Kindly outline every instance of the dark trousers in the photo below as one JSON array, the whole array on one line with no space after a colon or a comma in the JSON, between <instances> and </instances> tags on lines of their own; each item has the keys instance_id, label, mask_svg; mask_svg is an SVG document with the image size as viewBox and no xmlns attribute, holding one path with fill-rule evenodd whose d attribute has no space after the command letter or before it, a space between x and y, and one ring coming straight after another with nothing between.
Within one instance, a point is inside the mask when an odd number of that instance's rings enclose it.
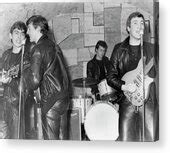
<instances>
[{"instance_id":1,"label":"dark trousers","mask_svg":"<svg viewBox=\"0 0 170 153\"><path fill-rule=\"evenodd\" d=\"M148 100L145 104L145 114L143 118L143 106L138 107L138 110L136 110L135 106L133 106L127 99L123 99L125 100L120 104L119 111L120 116L119 117L119 136L118 140L121 141L156 141L154 140L158 139L158 130L159 132L158 126L159 128L158 122L159 124L158 115L158 106L152 101ZM143 134L143 120L144 122L144 137Z\"/></svg>"},{"instance_id":2,"label":"dark trousers","mask_svg":"<svg viewBox=\"0 0 170 153\"><path fill-rule=\"evenodd\" d=\"M67 112L66 110L63 114L59 114L56 108L58 104L59 103L55 103L51 109L44 115L42 117L42 121L43 135L45 140L68 140L68 136L69 132L68 129L69 131L68 124Z\"/></svg>"},{"instance_id":3,"label":"dark trousers","mask_svg":"<svg viewBox=\"0 0 170 153\"><path fill-rule=\"evenodd\" d=\"M8 136L7 134L6 138L13 139L17 139L18 137L18 123L19 115L18 108L10 103L6 102L5 103L5 111L4 115L5 121L7 124L8 132Z\"/></svg>"},{"instance_id":4,"label":"dark trousers","mask_svg":"<svg viewBox=\"0 0 170 153\"><path fill-rule=\"evenodd\" d=\"M34 131L36 127L35 121L36 121L35 115L36 111L36 104L34 99L33 96L29 96L26 101L25 106L25 137L26 139L30 139L35 138L35 133Z\"/></svg>"}]
</instances>

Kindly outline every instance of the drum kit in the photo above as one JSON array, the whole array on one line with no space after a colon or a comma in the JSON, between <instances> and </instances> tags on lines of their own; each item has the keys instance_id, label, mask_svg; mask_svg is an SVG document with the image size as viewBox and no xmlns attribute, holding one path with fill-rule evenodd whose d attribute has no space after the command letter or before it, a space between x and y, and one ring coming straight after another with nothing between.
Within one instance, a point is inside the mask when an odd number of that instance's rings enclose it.
<instances>
[{"instance_id":1,"label":"drum kit","mask_svg":"<svg viewBox=\"0 0 170 153\"><path fill-rule=\"evenodd\" d=\"M72 101L72 106L81 108L81 122L83 125L85 132L85 133L89 140L116 140L118 137L118 120L119 116L117 106L115 107L114 102L113 105L110 101L110 99L115 100L113 95L114 95L115 90L108 85L106 80L103 80L98 84L96 80L92 78L79 78L72 81L73 85L74 86L83 88L83 96L80 95L78 98L73 98ZM87 97L86 90L86 88L93 86L93 85L97 85L101 99L100 101L96 101L92 102L92 98Z\"/></svg>"}]
</instances>

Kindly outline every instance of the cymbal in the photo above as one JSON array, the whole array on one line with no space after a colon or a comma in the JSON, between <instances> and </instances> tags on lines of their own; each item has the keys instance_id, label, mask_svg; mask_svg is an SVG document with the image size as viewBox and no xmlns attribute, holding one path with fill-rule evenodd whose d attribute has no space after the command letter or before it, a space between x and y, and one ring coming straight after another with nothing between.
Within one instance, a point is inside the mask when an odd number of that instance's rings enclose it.
<instances>
[{"instance_id":1,"label":"cymbal","mask_svg":"<svg viewBox=\"0 0 170 153\"><path fill-rule=\"evenodd\" d=\"M96 85L97 83L97 81L93 78L79 78L72 81L72 82L74 86L79 87L84 87L85 86L86 87L90 87L92 85ZM83 86L83 81L85 85Z\"/></svg>"}]
</instances>

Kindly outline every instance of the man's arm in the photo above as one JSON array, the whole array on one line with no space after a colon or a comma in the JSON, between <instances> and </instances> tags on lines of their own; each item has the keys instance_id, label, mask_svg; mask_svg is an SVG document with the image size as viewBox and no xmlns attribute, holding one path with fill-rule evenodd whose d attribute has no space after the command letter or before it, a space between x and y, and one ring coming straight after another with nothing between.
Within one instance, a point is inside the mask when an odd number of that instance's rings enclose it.
<instances>
[{"instance_id":1,"label":"man's arm","mask_svg":"<svg viewBox=\"0 0 170 153\"><path fill-rule=\"evenodd\" d=\"M7 71L3 71L5 70L3 68L2 73L0 76L0 82L2 82L4 84L10 83L12 79L13 78L9 77L6 75Z\"/></svg>"},{"instance_id":2,"label":"man's arm","mask_svg":"<svg viewBox=\"0 0 170 153\"><path fill-rule=\"evenodd\" d=\"M94 74L93 65L91 62L91 61L87 63L87 77L92 78L93 78L93 72Z\"/></svg>"},{"instance_id":3,"label":"man's arm","mask_svg":"<svg viewBox=\"0 0 170 153\"><path fill-rule=\"evenodd\" d=\"M121 79L122 76L120 75L119 68L119 61L120 59L118 55L119 49L118 51L120 44L119 44L117 45L116 45L112 53L110 61L111 61L110 68L108 73L107 80L109 85L117 90L128 91L132 93L136 90L136 85L134 84L124 84L126 83L122 80Z\"/></svg>"},{"instance_id":4,"label":"man's arm","mask_svg":"<svg viewBox=\"0 0 170 153\"><path fill-rule=\"evenodd\" d=\"M36 90L38 88L42 75L40 71L41 61L42 63L42 58L39 48L35 48L35 49L32 55L30 64L30 68L26 69L24 72L24 82L25 82L28 89L31 90Z\"/></svg>"},{"instance_id":5,"label":"man's arm","mask_svg":"<svg viewBox=\"0 0 170 153\"><path fill-rule=\"evenodd\" d=\"M120 45L121 44L119 44L115 46L110 59L111 63L109 67L108 76L107 74L107 79L108 85L109 85L117 90L121 90L122 85L123 85L126 83L122 80L121 79L119 69L119 64L118 53L118 49Z\"/></svg>"},{"instance_id":6,"label":"man's arm","mask_svg":"<svg viewBox=\"0 0 170 153\"><path fill-rule=\"evenodd\" d=\"M2 54L2 71L0 77L0 82L2 82L4 84L10 83L12 79L12 78L7 75L6 76L7 72L5 69L6 60L9 54L9 50L8 50L6 51Z\"/></svg>"},{"instance_id":7,"label":"man's arm","mask_svg":"<svg viewBox=\"0 0 170 153\"><path fill-rule=\"evenodd\" d=\"M94 66L91 61L87 63L87 77L92 78L94 78L95 80L94 75ZM92 84L91 89L92 94L96 94L95 95L99 92L98 89L97 85L93 85ZM98 81L97 79L96 81Z\"/></svg>"}]
</instances>

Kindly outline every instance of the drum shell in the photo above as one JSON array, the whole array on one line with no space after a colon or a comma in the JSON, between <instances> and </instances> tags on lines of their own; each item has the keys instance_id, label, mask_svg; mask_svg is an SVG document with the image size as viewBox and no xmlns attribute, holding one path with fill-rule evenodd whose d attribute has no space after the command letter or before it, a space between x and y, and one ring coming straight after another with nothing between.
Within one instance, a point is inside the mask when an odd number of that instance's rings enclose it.
<instances>
[{"instance_id":1,"label":"drum shell","mask_svg":"<svg viewBox=\"0 0 170 153\"><path fill-rule=\"evenodd\" d=\"M106 101L112 101L110 100L115 101L117 98L116 90L108 85L106 79L103 79L98 85L99 95L100 93L100 99Z\"/></svg>"},{"instance_id":2,"label":"drum shell","mask_svg":"<svg viewBox=\"0 0 170 153\"><path fill-rule=\"evenodd\" d=\"M110 87L107 83L106 79L103 80L98 84L98 88L100 96L102 96L110 94L114 92L114 89Z\"/></svg>"}]
</instances>

